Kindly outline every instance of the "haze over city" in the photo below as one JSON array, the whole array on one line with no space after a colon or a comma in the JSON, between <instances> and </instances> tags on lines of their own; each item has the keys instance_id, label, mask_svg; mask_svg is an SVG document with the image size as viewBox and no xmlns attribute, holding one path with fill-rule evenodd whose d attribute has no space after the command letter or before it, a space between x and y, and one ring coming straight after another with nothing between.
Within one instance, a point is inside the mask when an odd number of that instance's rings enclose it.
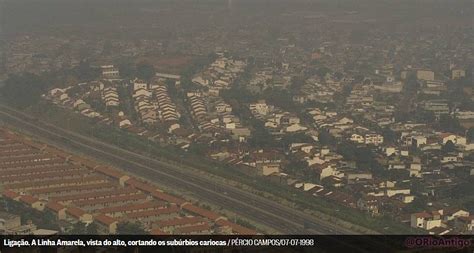
<instances>
[{"instance_id":1,"label":"haze over city","mask_svg":"<svg viewBox=\"0 0 474 253\"><path fill-rule=\"evenodd\" d=\"M203 235L394 235L472 235L474 224L474 2L469 0L383 0L156 0L2 0L0 7L0 219L11 222L0 225L0 234Z\"/></svg>"}]
</instances>

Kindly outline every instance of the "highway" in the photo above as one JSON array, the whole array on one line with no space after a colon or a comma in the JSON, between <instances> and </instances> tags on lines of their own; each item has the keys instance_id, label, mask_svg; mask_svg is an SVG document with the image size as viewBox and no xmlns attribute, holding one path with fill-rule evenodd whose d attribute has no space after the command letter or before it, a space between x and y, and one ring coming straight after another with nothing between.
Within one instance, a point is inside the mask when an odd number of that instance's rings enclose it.
<instances>
[{"instance_id":1,"label":"highway","mask_svg":"<svg viewBox=\"0 0 474 253\"><path fill-rule=\"evenodd\" d=\"M282 234L355 234L355 232L336 225L330 222L318 219L301 211L296 210L260 196L250 193L236 187L212 180L208 175L191 170L185 170L182 165L173 162L157 160L132 152L120 148L52 125L45 122L40 121L4 105L0 105L0 119L6 124L45 140L50 144L89 156L95 159L105 161L123 170L147 179L154 183L163 185L180 192L190 192L196 198L233 212L241 216L271 228Z\"/></svg>"}]
</instances>

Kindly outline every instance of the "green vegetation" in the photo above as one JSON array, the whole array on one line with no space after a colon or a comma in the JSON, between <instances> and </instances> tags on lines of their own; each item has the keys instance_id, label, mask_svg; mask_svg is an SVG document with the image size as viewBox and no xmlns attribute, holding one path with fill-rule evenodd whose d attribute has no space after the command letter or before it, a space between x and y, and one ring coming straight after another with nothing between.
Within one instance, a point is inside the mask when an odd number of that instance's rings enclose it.
<instances>
[{"instance_id":1,"label":"green vegetation","mask_svg":"<svg viewBox=\"0 0 474 253\"><path fill-rule=\"evenodd\" d=\"M119 223L117 226L117 234L122 235L144 235L148 234L140 224L136 223L129 222L125 222L123 223Z\"/></svg>"},{"instance_id":2,"label":"green vegetation","mask_svg":"<svg viewBox=\"0 0 474 253\"><path fill-rule=\"evenodd\" d=\"M20 215L22 224L27 224L30 220L34 224L39 228L46 229L55 230L59 231L58 221L52 213L48 212L42 212L32 208L29 206L23 204L23 203L8 199L4 199L0 198L0 211L2 211L18 215Z\"/></svg>"},{"instance_id":3,"label":"green vegetation","mask_svg":"<svg viewBox=\"0 0 474 253\"><path fill-rule=\"evenodd\" d=\"M15 75L11 76L5 81L5 85L1 88L0 92L1 94L7 102L19 108L25 108L37 104L41 98L41 95L47 90L48 86L47 80L43 77L36 75L30 73L22 75Z\"/></svg>"},{"instance_id":4,"label":"green vegetation","mask_svg":"<svg viewBox=\"0 0 474 253\"><path fill-rule=\"evenodd\" d=\"M473 142L474 140L474 127L472 127L468 129L466 135L466 139L467 137L468 142Z\"/></svg>"},{"instance_id":5,"label":"green vegetation","mask_svg":"<svg viewBox=\"0 0 474 253\"><path fill-rule=\"evenodd\" d=\"M266 127L265 127L263 122L259 120L254 119L252 122L253 130L249 139L248 142L250 146L259 148L270 147L271 147L275 145L275 140Z\"/></svg>"},{"instance_id":6,"label":"green vegetation","mask_svg":"<svg viewBox=\"0 0 474 253\"><path fill-rule=\"evenodd\" d=\"M98 229L97 224L93 223L87 224L80 222L78 222L74 224L73 225L71 228L66 234L73 235L94 235L98 234Z\"/></svg>"},{"instance_id":7,"label":"green vegetation","mask_svg":"<svg viewBox=\"0 0 474 253\"><path fill-rule=\"evenodd\" d=\"M253 229L255 230L256 228L257 227L250 222L241 218L237 217L234 221L235 223L248 228Z\"/></svg>"},{"instance_id":8,"label":"green vegetation","mask_svg":"<svg viewBox=\"0 0 474 253\"><path fill-rule=\"evenodd\" d=\"M144 63L137 64L135 76L142 80L149 81L155 76L156 71L154 67L152 65Z\"/></svg>"},{"instance_id":9,"label":"green vegetation","mask_svg":"<svg viewBox=\"0 0 474 253\"><path fill-rule=\"evenodd\" d=\"M444 131L456 133L464 133L464 128L462 127L457 119L449 115L444 114L440 116L439 123L439 129L440 129Z\"/></svg>"}]
</instances>

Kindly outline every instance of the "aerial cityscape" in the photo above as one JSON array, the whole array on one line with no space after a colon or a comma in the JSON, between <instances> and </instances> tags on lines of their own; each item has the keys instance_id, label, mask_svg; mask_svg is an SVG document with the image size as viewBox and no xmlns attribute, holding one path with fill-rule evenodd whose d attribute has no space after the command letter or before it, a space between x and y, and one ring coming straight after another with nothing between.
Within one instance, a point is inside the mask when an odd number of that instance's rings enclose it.
<instances>
[{"instance_id":1,"label":"aerial cityscape","mask_svg":"<svg viewBox=\"0 0 474 253\"><path fill-rule=\"evenodd\" d=\"M23 235L79 234L218 235L315 234L382 234L473 235L474 230L474 2L470 0L353 0L167 0L147 1L2 0L0 12L0 221L0 234Z\"/></svg>"}]
</instances>

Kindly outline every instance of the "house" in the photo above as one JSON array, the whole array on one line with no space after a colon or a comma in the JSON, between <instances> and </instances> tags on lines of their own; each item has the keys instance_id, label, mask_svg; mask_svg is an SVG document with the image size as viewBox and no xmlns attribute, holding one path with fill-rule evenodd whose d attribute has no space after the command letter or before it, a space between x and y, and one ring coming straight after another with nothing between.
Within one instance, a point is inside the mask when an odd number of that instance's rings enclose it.
<instances>
[{"instance_id":1,"label":"house","mask_svg":"<svg viewBox=\"0 0 474 253\"><path fill-rule=\"evenodd\" d=\"M388 146L390 147L384 147L384 152L386 156L390 156L396 154L397 152L397 148L392 146Z\"/></svg>"},{"instance_id":2,"label":"house","mask_svg":"<svg viewBox=\"0 0 474 253\"><path fill-rule=\"evenodd\" d=\"M40 211L43 211L45 206L44 202L39 200L39 199L30 195L22 195L19 199L19 201L31 207Z\"/></svg>"},{"instance_id":3,"label":"house","mask_svg":"<svg viewBox=\"0 0 474 253\"><path fill-rule=\"evenodd\" d=\"M100 67L101 69L102 78L107 79L111 79L111 80L120 78L120 73L118 68L117 68L113 65L103 65Z\"/></svg>"},{"instance_id":4,"label":"house","mask_svg":"<svg viewBox=\"0 0 474 253\"><path fill-rule=\"evenodd\" d=\"M442 139L442 144L444 145L449 141L450 141L454 144L462 145L466 145L467 139L464 137L449 133L443 133L438 136Z\"/></svg>"},{"instance_id":5,"label":"house","mask_svg":"<svg viewBox=\"0 0 474 253\"><path fill-rule=\"evenodd\" d=\"M71 220L77 221L88 224L93 222L93 217L92 215L87 213L83 210L79 208L75 207L68 207L66 210L66 214L68 219L73 219Z\"/></svg>"},{"instance_id":6,"label":"house","mask_svg":"<svg viewBox=\"0 0 474 253\"><path fill-rule=\"evenodd\" d=\"M140 89L142 89L146 90L148 85L147 84L145 81L137 79L136 78L133 82L133 90L136 91Z\"/></svg>"},{"instance_id":7,"label":"house","mask_svg":"<svg viewBox=\"0 0 474 253\"><path fill-rule=\"evenodd\" d=\"M443 235L447 234L452 231L451 230L447 228L441 227L435 227L429 230L428 231L429 234L432 235Z\"/></svg>"},{"instance_id":8,"label":"house","mask_svg":"<svg viewBox=\"0 0 474 253\"><path fill-rule=\"evenodd\" d=\"M285 131L288 132L295 132L307 130L307 127L302 126L299 124L294 124L292 125L291 125L287 127L286 127Z\"/></svg>"},{"instance_id":9,"label":"house","mask_svg":"<svg viewBox=\"0 0 474 253\"><path fill-rule=\"evenodd\" d=\"M470 233L471 235L474 231L474 215L473 215L465 217L463 216L456 219L455 220L455 227L456 227L458 231L465 233Z\"/></svg>"},{"instance_id":10,"label":"house","mask_svg":"<svg viewBox=\"0 0 474 253\"><path fill-rule=\"evenodd\" d=\"M412 145L415 145L417 148L421 146L422 145L426 145L427 143L427 138L424 136L413 136L411 142L412 140Z\"/></svg>"},{"instance_id":11,"label":"house","mask_svg":"<svg viewBox=\"0 0 474 253\"><path fill-rule=\"evenodd\" d=\"M94 219L97 225L99 234L116 234L117 232L117 227L118 223L117 219L116 219L104 214L100 214L94 217Z\"/></svg>"},{"instance_id":12,"label":"house","mask_svg":"<svg viewBox=\"0 0 474 253\"><path fill-rule=\"evenodd\" d=\"M270 175L274 173L279 173L280 171L280 163L266 163L264 164L258 164L257 167L259 176L260 175L266 176Z\"/></svg>"},{"instance_id":13,"label":"house","mask_svg":"<svg viewBox=\"0 0 474 253\"><path fill-rule=\"evenodd\" d=\"M357 200L357 208L361 209L360 210L369 212L372 215L378 215L379 213L379 206L380 204L377 197L371 196L365 196Z\"/></svg>"},{"instance_id":14,"label":"house","mask_svg":"<svg viewBox=\"0 0 474 253\"><path fill-rule=\"evenodd\" d=\"M172 124L171 124L168 129L168 132L171 133L175 130L180 128L180 124L176 123Z\"/></svg>"},{"instance_id":15,"label":"house","mask_svg":"<svg viewBox=\"0 0 474 253\"><path fill-rule=\"evenodd\" d=\"M453 69L451 72L451 77L454 81L454 79L458 79L462 78L466 76L465 70L461 69Z\"/></svg>"},{"instance_id":16,"label":"house","mask_svg":"<svg viewBox=\"0 0 474 253\"><path fill-rule=\"evenodd\" d=\"M348 171L350 172L345 172L344 175L346 179L347 183L353 183L362 180L372 180L372 173L368 172L364 172Z\"/></svg>"},{"instance_id":17,"label":"house","mask_svg":"<svg viewBox=\"0 0 474 253\"><path fill-rule=\"evenodd\" d=\"M148 125L155 124L157 121L158 120L156 111L154 110L148 109L150 110L145 110L141 112L141 119L144 124L150 124Z\"/></svg>"},{"instance_id":18,"label":"house","mask_svg":"<svg viewBox=\"0 0 474 253\"><path fill-rule=\"evenodd\" d=\"M131 121L127 119L124 119L119 122L119 126L120 128L124 128L132 125Z\"/></svg>"},{"instance_id":19,"label":"house","mask_svg":"<svg viewBox=\"0 0 474 253\"><path fill-rule=\"evenodd\" d=\"M417 79L422 80L428 80L433 81L434 79L434 72L430 70L417 70L416 75Z\"/></svg>"},{"instance_id":20,"label":"house","mask_svg":"<svg viewBox=\"0 0 474 253\"><path fill-rule=\"evenodd\" d=\"M365 134L364 138L365 144L370 144L378 146L379 145L383 143L384 139L382 135L376 134L372 133L374 134Z\"/></svg>"},{"instance_id":21,"label":"house","mask_svg":"<svg viewBox=\"0 0 474 253\"><path fill-rule=\"evenodd\" d=\"M315 164L310 166L310 168L314 170L316 175L320 182L321 181L324 179L324 178L335 175L337 171L335 167L332 166L334 165L329 164L325 163L327 164Z\"/></svg>"},{"instance_id":22,"label":"house","mask_svg":"<svg viewBox=\"0 0 474 253\"><path fill-rule=\"evenodd\" d=\"M439 216L439 214L434 214L426 212L422 212L418 213L415 213L411 215L410 226L414 228L421 228L425 230L430 230L433 228L437 227L441 227L441 220Z\"/></svg>"},{"instance_id":23,"label":"house","mask_svg":"<svg viewBox=\"0 0 474 253\"><path fill-rule=\"evenodd\" d=\"M450 221L460 217L469 217L470 213L467 211L460 209L448 209L443 212L444 220L446 221Z\"/></svg>"},{"instance_id":24,"label":"house","mask_svg":"<svg viewBox=\"0 0 474 253\"><path fill-rule=\"evenodd\" d=\"M396 188L391 188L386 190L386 194L389 198L390 197L401 194L404 195L408 195L410 194L410 190L408 187L407 189L403 188L398 189Z\"/></svg>"},{"instance_id":25,"label":"house","mask_svg":"<svg viewBox=\"0 0 474 253\"><path fill-rule=\"evenodd\" d=\"M411 195L397 194L399 195L395 195L397 196L395 197L403 203L407 204L413 202L413 201L415 198L415 196Z\"/></svg>"},{"instance_id":26,"label":"house","mask_svg":"<svg viewBox=\"0 0 474 253\"><path fill-rule=\"evenodd\" d=\"M232 112L232 107L228 104L222 102L218 104L215 107L216 111L219 113Z\"/></svg>"},{"instance_id":27,"label":"house","mask_svg":"<svg viewBox=\"0 0 474 253\"><path fill-rule=\"evenodd\" d=\"M453 154L446 154L448 155L444 155L441 160L441 163L451 163L456 162L460 159L459 158L457 155Z\"/></svg>"},{"instance_id":28,"label":"house","mask_svg":"<svg viewBox=\"0 0 474 253\"><path fill-rule=\"evenodd\" d=\"M265 101L266 100L261 100L256 103L254 103L250 104L249 108L252 113L254 113L262 115L267 115L270 111L270 106L267 105Z\"/></svg>"},{"instance_id":29,"label":"house","mask_svg":"<svg viewBox=\"0 0 474 253\"><path fill-rule=\"evenodd\" d=\"M64 93L64 90L59 88L54 88L50 90L49 89L48 94L52 97L54 97Z\"/></svg>"},{"instance_id":30,"label":"house","mask_svg":"<svg viewBox=\"0 0 474 253\"><path fill-rule=\"evenodd\" d=\"M350 141L361 144L365 142L364 137L361 135L355 133L351 135L350 140Z\"/></svg>"},{"instance_id":31,"label":"house","mask_svg":"<svg viewBox=\"0 0 474 253\"><path fill-rule=\"evenodd\" d=\"M46 209L54 214L58 220L65 220L66 218L66 206L63 205L53 201L51 201L46 204Z\"/></svg>"},{"instance_id":32,"label":"house","mask_svg":"<svg viewBox=\"0 0 474 253\"><path fill-rule=\"evenodd\" d=\"M0 212L0 233L3 234L8 234L9 232L10 231L21 226L21 216L19 215L3 212Z\"/></svg>"},{"instance_id":33,"label":"house","mask_svg":"<svg viewBox=\"0 0 474 253\"><path fill-rule=\"evenodd\" d=\"M80 99L76 100L73 104L74 108L75 108L79 111L81 111L87 109L91 109L90 105L86 104L82 99Z\"/></svg>"}]
</instances>

